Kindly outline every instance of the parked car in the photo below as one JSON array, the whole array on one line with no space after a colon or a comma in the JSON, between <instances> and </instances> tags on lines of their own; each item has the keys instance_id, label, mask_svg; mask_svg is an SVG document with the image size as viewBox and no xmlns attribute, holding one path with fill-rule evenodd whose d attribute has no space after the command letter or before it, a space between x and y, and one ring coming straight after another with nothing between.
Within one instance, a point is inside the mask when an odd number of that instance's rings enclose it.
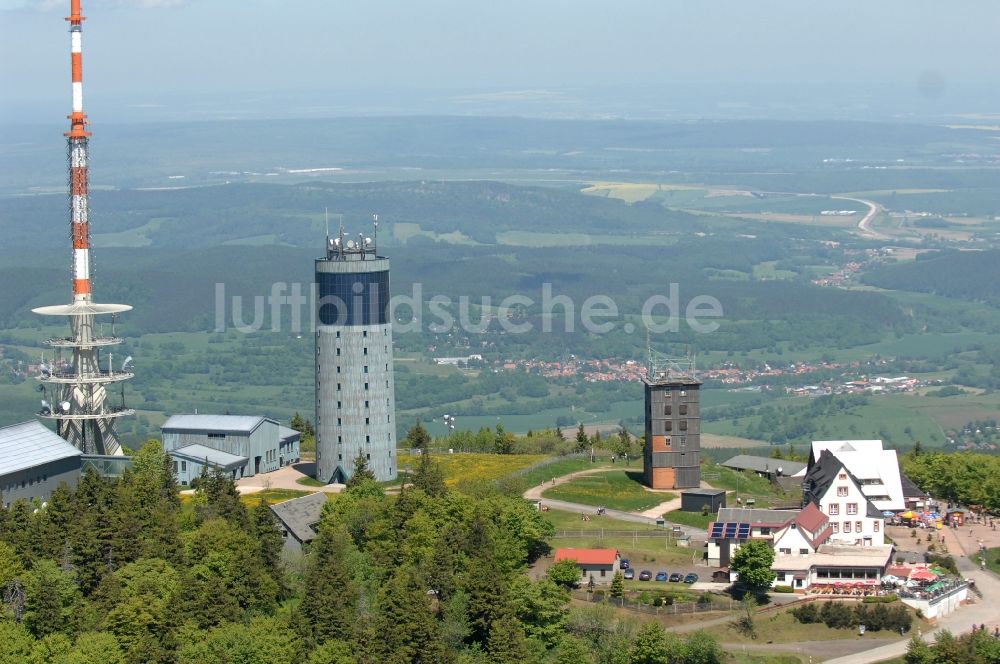
<instances>
[{"instance_id":1,"label":"parked car","mask_svg":"<svg viewBox=\"0 0 1000 664\"><path fill-rule=\"evenodd\" d=\"M652 573L648 570L642 570L639 575L639 581L648 581L652 579Z\"/></svg>"},{"instance_id":2,"label":"parked car","mask_svg":"<svg viewBox=\"0 0 1000 664\"><path fill-rule=\"evenodd\" d=\"M668 575L666 571L659 571L656 575L655 580L659 582L666 582L668 577Z\"/></svg>"},{"instance_id":3,"label":"parked car","mask_svg":"<svg viewBox=\"0 0 1000 664\"><path fill-rule=\"evenodd\" d=\"M635 573L633 569L628 569L623 572L623 578L626 580L633 580L635 577Z\"/></svg>"},{"instance_id":4,"label":"parked car","mask_svg":"<svg viewBox=\"0 0 1000 664\"><path fill-rule=\"evenodd\" d=\"M684 579L684 583L691 584L696 583L699 577L696 573L688 573Z\"/></svg>"},{"instance_id":5,"label":"parked car","mask_svg":"<svg viewBox=\"0 0 1000 664\"><path fill-rule=\"evenodd\" d=\"M682 578L682 577L681 573L675 572L670 575L669 580L671 582L681 582Z\"/></svg>"},{"instance_id":6,"label":"parked car","mask_svg":"<svg viewBox=\"0 0 1000 664\"><path fill-rule=\"evenodd\" d=\"M621 559L620 562L620 569L624 571L624 570L628 570L630 568L630 564L628 559Z\"/></svg>"}]
</instances>

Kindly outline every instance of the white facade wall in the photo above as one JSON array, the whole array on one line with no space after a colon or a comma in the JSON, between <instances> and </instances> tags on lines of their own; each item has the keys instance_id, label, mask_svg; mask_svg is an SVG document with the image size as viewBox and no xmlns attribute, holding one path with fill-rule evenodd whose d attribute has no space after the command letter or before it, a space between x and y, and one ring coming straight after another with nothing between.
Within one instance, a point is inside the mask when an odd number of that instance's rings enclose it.
<instances>
[{"instance_id":1,"label":"white facade wall","mask_svg":"<svg viewBox=\"0 0 1000 664\"><path fill-rule=\"evenodd\" d=\"M867 517L868 505L867 498L861 490L850 478L846 470L841 469L836 480L834 481L820 500L819 507L822 512L827 515L834 531L830 538L830 543L843 543L863 545L884 545L884 519ZM855 513L850 513L853 504Z\"/></svg>"}]
</instances>

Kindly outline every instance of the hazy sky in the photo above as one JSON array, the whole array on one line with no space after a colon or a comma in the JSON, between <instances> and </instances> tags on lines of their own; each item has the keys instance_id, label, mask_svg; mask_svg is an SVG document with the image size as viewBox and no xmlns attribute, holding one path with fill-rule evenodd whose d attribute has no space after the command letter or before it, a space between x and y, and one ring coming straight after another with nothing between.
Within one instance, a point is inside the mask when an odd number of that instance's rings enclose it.
<instances>
[{"instance_id":1,"label":"hazy sky","mask_svg":"<svg viewBox=\"0 0 1000 664\"><path fill-rule=\"evenodd\" d=\"M84 0L85 82L88 100L111 100L140 107L195 95L252 105L256 94L267 96L271 105L286 95L290 105L326 104L364 88L379 97L382 110L391 111L397 93L401 113L417 108L405 100L441 92L441 104L483 91L524 91L569 90L621 89L624 96L659 97L705 94L710 104L739 104L755 93L792 97L823 89L849 96L860 90L912 97L913 102L987 113L997 108L994 88L1000 87L1000 1L976 0L951 3L938 0L632 0L605 1L575 0ZM0 84L8 113L35 108L48 112L48 102L69 100L69 43L64 20L69 0L0 0Z\"/></svg>"}]
</instances>

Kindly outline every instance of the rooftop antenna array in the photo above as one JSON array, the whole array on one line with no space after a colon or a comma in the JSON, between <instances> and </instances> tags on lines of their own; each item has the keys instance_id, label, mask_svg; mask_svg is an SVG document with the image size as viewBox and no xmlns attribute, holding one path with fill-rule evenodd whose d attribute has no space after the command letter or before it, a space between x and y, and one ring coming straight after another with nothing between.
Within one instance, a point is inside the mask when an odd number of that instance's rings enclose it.
<instances>
[{"instance_id":1,"label":"rooftop antenna array","mask_svg":"<svg viewBox=\"0 0 1000 664\"><path fill-rule=\"evenodd\" d=\"M646 329L647 363L646 372L647 380L654 383L667 382L679 382L698 381L695 356L689 351L685 357L681 358L671 357L652 348L650 331L647 325Z\"/></svg>"}]
</instances>

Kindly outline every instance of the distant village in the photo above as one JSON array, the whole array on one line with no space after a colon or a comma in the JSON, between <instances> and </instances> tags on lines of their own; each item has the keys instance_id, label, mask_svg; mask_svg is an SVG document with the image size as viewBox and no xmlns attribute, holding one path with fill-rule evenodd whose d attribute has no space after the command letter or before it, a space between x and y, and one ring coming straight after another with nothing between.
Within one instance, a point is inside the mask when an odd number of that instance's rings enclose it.
<instances>
[{"instance_id":1,"label":"distant village","mask_svg":"<svg viewBox=\"0 0 1000 664\"><path fill-rule=\"evenodd\" d=\"M918 388L942 384L937 380L930 381L904 376L868 376L864 372L872 367L868 364L855 361L846 363L828 362L794 362L784 366L765 364L758 368L743 368L728 362L719 367L700 370L699 375L703 381L746 390L780 389L791 396L820 396L834 394L910 393ZM646 367L635 360L612 359L582 359L571 355L568 360L514 359L486 363L480 353L461 357L435 357L434 362L439 365L488 368L494 371L524 371L550 378L568 378L579 377L588 382L641 382L646 373ZM835 380L824 380L811 385L772 387L773 379L804 376L820 373L839 372L841 376Z\"/></svg>"}]
</instances>

